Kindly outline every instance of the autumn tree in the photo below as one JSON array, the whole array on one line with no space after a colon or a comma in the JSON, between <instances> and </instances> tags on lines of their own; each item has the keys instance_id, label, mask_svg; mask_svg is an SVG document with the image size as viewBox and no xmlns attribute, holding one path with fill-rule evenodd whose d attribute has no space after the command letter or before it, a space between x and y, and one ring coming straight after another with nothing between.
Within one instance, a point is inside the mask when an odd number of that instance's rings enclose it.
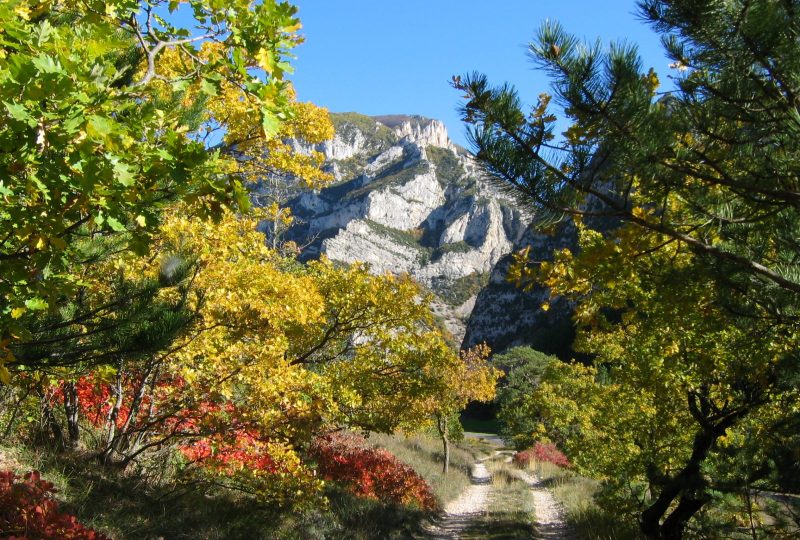
<instances>
[{"instance_id":1,"label":"autumn tree","mask_svg":"<svg viewBox=\"0 0 800 540\"><path fill-rule=\"evenodd\" d=\"M334 137L334 127L327 110L308 103L293 102L291 106L292 116L283 123L276 137L262 140L259 145L240 148L235 146L231 152L238 160L243 184L248 186L256 205L267 209L267 219L260 225L270 246L287 254L296 254L302 247L284 238L288 229L295 224L296 219L287 203L293 198L305 191L323 188L334 180L333 175L323 170L324 156L315 146Z\"/></svg>"},{"instance_id":2,"label":"autumn tree","mask_svg":"<svg viewBox=\"0 0 800 540\"><path fill-rule=\"evenodd\" d=\"M508 86L493 88L481 74L456 78L455 85L466 93L464 112L480 160L492 174L521 191L543 221L571 216L581 227L581 252L559 252L551 262L541 253L520 259L515 277L524 282L532 278L577 301L576 319L584 326L577 346L597 355L597 362L611 366L611 379L601 383L592 368L554 367L552 384L543 385L542 392L564 407L551 407L552 429L564 439L586 471L618 484L612 491L638 513L642 531L650 537L679 538L691 520L722 491L740 490L770 476L769 458L752 447L774 448L773 438L791 424L798 395L791 382L797 374L798 245L797 164L798 28L800 17L793 3L705 1L642 1L638 11L660 34L674 64L674 89L658 94L659 80L654 70L645 71L633 45L585 46L555 23L544 25L529 50L535 62L554 78L555 95L571 125L560 137L555 132L556 119L546 93L528 114L516 92ZM723 464L735 456L750 458L734 478ZM602 444L621 452L615 465L602 456Z\"/></svg>"},{"instance_id":3,"label":"autumn tree","mask_svg":"<svg viewBox=\"0 0 800 540\"><path fill-rule=\"evenodd\" d=\"M666 243L661 235L643 236L630 224L606 235L581 227L579 255L567 250L556 253L555 260L531 269L520 254L518 270L527 278L547 283L552 293L577 300L576 320L583 329L575 347L596 356L596 367L555 363L546 369L536 390L523 397L520 407L537 412L541 421L537 435L559 441L581 471L605 480L601 502L619 514L639 517L643 528L657 518L663 535L677 535L703 505L720 503L723 494L749 494L750 488L773 486L777 472L771 454L789 441L784 426L793 424L792 405L799 397L794 382L799 368L793 353L798 334L789 333L765 316L753 319L734 316L719 301L720 290L714 286L713 276L684 244Z\"/></svg>"},{"instance_id":4,"label":"autumn tree","mask_svg":"<svg viewBox=\"0 0 800 540\"><path fill-rule=\"evenodd\" d=\"M466 367L436 328L421 288L406 276L373 275L362 265L343 269L325 260L303 265L266 245L256 225L268 210L254 210L245 217L226 210L217 223L197 219L177 208L169 213L153 246L155 258L142 258L128 251L97 269L98 283L88 289L87 303L101 307L93 317L78 322L68 318L62 338L63 354L82 351L90 368L79 372L71 361L67 372L59 372L58 355L42 344L18 351L18 358L45 353L49 360L36 372L53 374L35 381L48 391L38 402L54 405L74 391L85 423L92 425L99 434L96 454L105 462L121 468L168 449L185 457L183 475L251 494L263 500L296 505L319 502L321 484L304 458L307 447L316 436L343 428L388 432L417 427L428 420L451 385L448 374L481 375L479 370ZM180 332L156 334L169 339L152 351L125 347L126 338L141 330L155 331L163 321L157 317L144 317L146 325L123 326L107 324L117 284L160 282L142 307L135 296L125 305L132 309L150 306L143 314L164 313L167 321L180 320ZM98 348L115 335L123 339L105 349ZM58 320L42 320L47 328L59 325ZM91 363L92 355L102 357L104 364ZM85 335L83 325L98 332ZM164 281L171 269L175 281ZM14 378L20 384L31 377Z\"/></svg>"},{"instance_id":5,"label":"autumn tree","mask_svg":"<svg viewBox=\"0 0 800 540\"><path fill-rule=\"evenodd\" d=\"M432 412L435 428L441 440L443 448L443 475L449 472L450 453L450 445L454 432L463 435L458 414L472 401L488 402L495 398L497 381L503 373L487 363L491 350L484 343L465 350L461 351L458 363L446 370L438 374L442 387L439 392L433 399Z\"/></svg>"},{"instance_id":6,"label":"autumn tree","mask_svg":"<svg viewBox=\"0 0 800 540\"><path fill-rule=\"evenodd\" d=\"M223 3L200 0L84 1L11 0L0 5L3 31L0 35L0 218L0 298L0 341L24 334L24 328L15 322L27 310L43 310L77 287L72 267L81 260L76 248L77 239L125 232L127 246L142 252L160 223L162 209L179 198L194 203L198 216L219 216L222 203L245 209L249 203L240 177L231 173L236 160L219 150L208 150L224 133L227 146L276 135L284 119L291 117L289 86L283 78L288 53L299 40L296 9L286 2L270 1L256 3L244 0ZM175 10L189 15L178 25Z\"/></svg>"}]
</instances>

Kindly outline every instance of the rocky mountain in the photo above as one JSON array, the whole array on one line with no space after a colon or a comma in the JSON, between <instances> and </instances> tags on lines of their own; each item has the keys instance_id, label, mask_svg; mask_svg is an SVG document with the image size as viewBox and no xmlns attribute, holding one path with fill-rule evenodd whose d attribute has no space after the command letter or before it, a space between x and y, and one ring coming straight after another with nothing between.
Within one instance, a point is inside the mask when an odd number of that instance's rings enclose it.
<instances>
[{"instance_id":1,"label":"rocky mountain","mask_svg":"<svg viewBox=\"0 0 800 540\"><path fill-rule=\"evenodd\" d=\"M314 147L325 155L327 169L334 174L335 182L323 190L304 193L289 203L298 221L288 236L304 247L302 258L314 258L323 253L332 260L351 263L359 260L370 264L373 272L406 272L437 296L432 307L456 341L469 345L485 341L498 350L509 345L532 341L534 327L546 328L553 320L538 308L543 300L543 291L525 294L504 281L512 250L531 243L546 251L561 239L528 233L529 216L508 195L483 178L468 152L452 143L442 122L421 117L400 115L369 117L353 113L333 114L336 138ZM299 150L311 150L296 142Z\"/></svg>"}]
</instances>

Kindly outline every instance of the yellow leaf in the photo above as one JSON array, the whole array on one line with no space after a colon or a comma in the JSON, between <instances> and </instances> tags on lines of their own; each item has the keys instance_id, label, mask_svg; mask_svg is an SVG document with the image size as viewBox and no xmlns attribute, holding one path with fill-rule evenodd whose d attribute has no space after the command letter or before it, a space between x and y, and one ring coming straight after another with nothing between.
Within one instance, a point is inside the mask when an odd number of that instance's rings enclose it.
<instances>
[{"instance_id":1,"label":"yellow leaf","mask_svg":"<svg viewBox=\"0 0 800 540\"><path fill-rule=\"evenodd\" d=\"M263 69L269 74L271 74L273 70L274 59L273 54L269 50L265 48L261 48L256 54L255 58L259 66Z\"/></svg>"},{"instance_id":2,"label":"yellow leaf","mask_svg":"<svg viewBox=\"0 0 800 540\"><path fill-rule=\"evenodd\" d=\"M14 11L19 17L25 20L29 20L30 18L30 11L29 7L22 5L15 7Z\"/></svg>"},{"instance_id":3,"label":"yellow leaf","mask_svg":"<svg viewBox=\"0 0 800 540\"><path fill-rule=\"evenodd\" d=\"M146 225L146 218L142 215L138 215L135 219L136 223L141 227L144 228Z\"/></svg>"},{"instance_id":4,"label":"yellow leaf","mask_svg":"<svg viewBox=\"0 0 800 540\"><path fill-rule=\"evenodd\" d=\"M0 365L0 382L1 382L6 385L10 384L10 375L9 371L5 368L5 366Z\"/></svg>"},{"instance_id":5,"label":"yellow leaf","mask_svg":"<svg viewBox=\"0 0 800 540\"><path fill-rule=\"evenodd\" d=\"M22 307L18 307L13 309L12 308L11 314L12 318L17 319L21 317L25 312L26 308Z\"/></svg>"},{"instance_id":6,"label":"yellow leaf","mask_svg":"<svg viewBox=\"0 0 800 540\"><path fill-rule=\"evenodd\" d=\"M549 302L545 302L540 305L541 309L546 312L547 311L550 309L550 305Z\"/></svg>"},{"instance_id":7,"label":"yellow leaf","mask_svg":"<svg viewBox=\"0 0 800 540\"><path fill-rule=\"evenodd\" d=\"M302 28L302 24L298 21L296 24L289 26L282 27L281 30L286 33L293 33L301 29Z\"/></svg>"}]
</instances>

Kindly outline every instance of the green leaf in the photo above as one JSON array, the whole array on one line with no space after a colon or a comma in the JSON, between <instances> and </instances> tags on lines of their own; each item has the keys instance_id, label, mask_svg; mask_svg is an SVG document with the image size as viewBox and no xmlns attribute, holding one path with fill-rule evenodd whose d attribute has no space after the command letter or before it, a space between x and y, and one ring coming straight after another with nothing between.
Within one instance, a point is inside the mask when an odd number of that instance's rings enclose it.
<instances>
[{"instance_id":1,"label":"green leaf","mask_svg":"<svg viewBox=\"0 0 800 540\"><path fill-rule=\"evenodd\" d=\"M79 115L78 116L74 116L67 119L62 123L62 128L66 134L73 134L78 132L84 121L84 118Z\"/></svg>"},{"instance_id":2,"label":"green leaf","mask_svg":"<svg viewBox=\"0 0 800 540\"><path fill-rule=\"evenodd\" d=\"M178 92L183 92L189 87L190 83L187 79L181 79L172 82L171 84L173 91Z\"/></svg>"},{"instance_id":3,"label":"green leaf","mask_svg":"<svg viewBox=\"0 0 800 540\"><path fill-rule=\"evenodd\" d=\"M114 217L110 216L105 220L108 225L116 232L121 232L126 229L124 224Z\"/></svg>"},{"instance_id":4,"label":"green leaf","mask_svg":"<svg viewBox=\"0 0 800 540\"><path fill-rule=\"evenodd\" d=\"M294 73L294 69L292 65L287 62L280 62L276 65L282 72L290 74Z\"/></svg>"},{"instance_id":5,"label":"green leaf","mask_svg":"<svg viewBox=\"0 0 800 540\"><path fill-rule=\"evenodd\" d=\"M63 73L63 70L60 64L50 56L45 54L42 54L32 59L33 65L42 73Z\"/></svg>"},{"instance_id":6,"label":"green leaf","mask_svg":"<svg viewBox=\"0 0 800 540\"><path fill-rule=\"evenodd\" d=\"M32 117L24 106L20 104L9 103L4 101L3 103L8 112L12 118L19 121L27 123L31 127L36 126L36 120Z\"/></svg>"},{"instance_id":7,"label":"green leaf","mask_svg":"<svg viewBox=\"0 0 800 540\"><path fill-rule=\"evenodd\" d=\"M200 85L200 89L203 94L210 96L216 96L218 92L218 85L211 81L207 79L203 79Z\"/></svg>"},{"instance_id":8,"label":"green leaf","mask_svg":"<svg viewBox=\"0 0 800 540\"><path fill-rule=\"evenodd\" d=\"M113 131L113 123L106 118L92 114L89 118L87 129L87 133L94 138L98 137L105 138Z\"/></svg>"},{"instance_id":9,"label":"green leaf","mask_svg":"<svg viewBox=\"0 0 800 540\"><path fill-rule=\"evenodd\" d=\"M124 186L128 187L134 184L135 180L135 176L128 165L122 162L116 161L113 165L114 172L115 178L118 182Z\"/></svg>"},{"instance_id":10,"label":"green leaf","mask_svg":"<svg viewBox=\"0 0 800 540\"><path fill-rule=\"evenodd\" d=\"M29 299L25 301L25 305L28 309L33 310L42 310L47 309L48 305L47 301L39 297L35 297Z\"/></svg>"},{"instance_id":11,"label":"green leaf","mask_svg":"<svg viewBox=\"0 0 800 540\"><path fill-rule=\"evenodd\" d=\"M281 125L280 121L272 111L262 110L262 128L264 132L265 137L270 138L276 135Z\"/></svg>"},{"instance_id":12,"label":"green leaf","mask_svg":"<svg viewBox=\"0 0 800 540\"><path fill-rule=\"evenodd\" d=\"M37 45L40 46L49 40L53 32L53 28L49 21L45 19L38 27L36 32L37 40Z\"/></svg>"},{"instance_id":13,"label":"green leaf","mask_svg":"<svg viewBox=\"0 0 800 540\"><path fill-rule=\"evenodd\" d=\"M66 241L60 237L50 237L48 240L51 245L57 249L62 251L66 249L67 245Z\"/></svg>"}]
</instances>

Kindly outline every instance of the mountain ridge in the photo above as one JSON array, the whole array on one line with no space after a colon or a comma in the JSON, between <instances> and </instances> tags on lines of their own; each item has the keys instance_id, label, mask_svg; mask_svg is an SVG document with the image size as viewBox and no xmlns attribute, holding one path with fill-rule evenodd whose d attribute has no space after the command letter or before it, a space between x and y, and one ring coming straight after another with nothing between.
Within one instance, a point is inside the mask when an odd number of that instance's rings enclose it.
<instances>
[{"instance_id":1,"label":"mountain ridge","mask_svg":"<svg viewBox=\"0 0 800 540\"><path fill-rule=\"evenodd\" d=\"M492 302L517 304L529 310L542 302L504 282L509 253L530 242L529 216L514 198L488 180L466 150L452 143L443 122L417 115L388 115L368 116L355 113L333 113L332 118L336 132L332 140L313 146L293 141L299 151L317 150L325 156L325 169L335 177L332 186L299 195L288 203L298 222L289 232L289 238L306 247L300 257L307 260L325 254L328 258L345 263L366 262L374 273L407 273L436 295L432 308L458 344L471 345L481 342L511 344L529 341L519 323L533 319L522 317L513 323L499 321L509 312L495 313ZM515 335L506 335L511 327Z\"/></svg>"}]
</instances>

